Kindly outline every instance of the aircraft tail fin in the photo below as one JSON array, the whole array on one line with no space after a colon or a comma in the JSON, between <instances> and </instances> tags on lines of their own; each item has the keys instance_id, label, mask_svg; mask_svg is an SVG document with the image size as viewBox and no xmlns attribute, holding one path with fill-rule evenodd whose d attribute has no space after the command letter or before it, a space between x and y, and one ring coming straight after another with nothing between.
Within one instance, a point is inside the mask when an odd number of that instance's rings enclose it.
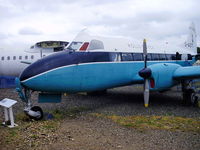
<instances>
[{"instance_id":1,"label":"aircraft tail fin","mask_svg":"<svg viewBox=\"0 0 200 150\"><path fill-rule=\"evenodd\" d=\"M189 51L194 53L197 54L197 36L195 27L194 23L190 23L192 24L189 26L189 33L187 39L184 43L184 47L189 50Z\"/></svg>"}]
</instances>

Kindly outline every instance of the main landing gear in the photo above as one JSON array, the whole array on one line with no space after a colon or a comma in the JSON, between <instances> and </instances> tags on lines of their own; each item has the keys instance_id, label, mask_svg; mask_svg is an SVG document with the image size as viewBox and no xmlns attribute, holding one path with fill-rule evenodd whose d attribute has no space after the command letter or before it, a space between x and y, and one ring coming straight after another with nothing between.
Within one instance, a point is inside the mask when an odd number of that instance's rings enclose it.
<instances>
[{"instance_id":1,"label":"main landing gear","mask_svg":"<svg viewBox=\"0 0 200 150\"><path fill-rule=\"evenodd\" d=\"M41 120L43 117L43 113L42 109L38 106L33 106L32 108L31 97L32 91L28 89L24 88L22 89L21 85L18 85L16 88L16 90L18 93L22 101L25 102L25 106L24 111L27 116L29 116L30 119L39 120Z\"/></svg>"},{"instance_id":2,"label":"main landing gear","mask_svg":"<svg viewBox=\"0 0 200 150\"><path fill-rule=\"evenodd\" d=\"M184 106L188 106L192 105L195 106L200 107L200 100L199 95L198 93L192 85L192 81L191 80L189 81L184 81L181 83L182 87L182 93L183 99L182 103Z\"/></svg>"}]
</instances>

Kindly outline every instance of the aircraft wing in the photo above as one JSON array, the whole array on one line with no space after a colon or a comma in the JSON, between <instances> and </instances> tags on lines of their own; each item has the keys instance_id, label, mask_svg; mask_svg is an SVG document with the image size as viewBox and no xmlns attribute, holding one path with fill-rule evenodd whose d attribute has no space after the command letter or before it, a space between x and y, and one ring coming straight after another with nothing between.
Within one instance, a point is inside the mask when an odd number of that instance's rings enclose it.
<instances>
[{"instance_id":1,"label":"aircraft wing","mask_svg":"<svg viewBox=\"0 0 200 150\"><path fill-rule=\"evenodd\" d=\"M173 78L178 80L181 79L191 79L200 78L200 66L191 66L187 67L180 67L176 69L173 75Z\"/></svg>"}]
</instances>

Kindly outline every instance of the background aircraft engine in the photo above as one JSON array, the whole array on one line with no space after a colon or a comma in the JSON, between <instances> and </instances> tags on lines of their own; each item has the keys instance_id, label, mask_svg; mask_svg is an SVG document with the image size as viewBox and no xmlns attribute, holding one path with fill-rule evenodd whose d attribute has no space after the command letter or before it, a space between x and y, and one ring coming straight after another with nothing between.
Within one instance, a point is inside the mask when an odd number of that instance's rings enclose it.
<instances>
[{"instance_id":1,"label":"background aircraft engine","mask_svg":"<svg viewBox=\"0 0 200 150\"><path fill-rule=\"evenodd\" d=\"M177 68L181 67L180 65L168 63L161 63L163 64L159 63L161 64L156 64L148 66L149 70L150 68L152 73L151 75L150 82L150 86L151 90L162 90L170 88L174 85L177 84L177 81L173 80L173 76L174 72Z\"/></svg>"}]
</instances>

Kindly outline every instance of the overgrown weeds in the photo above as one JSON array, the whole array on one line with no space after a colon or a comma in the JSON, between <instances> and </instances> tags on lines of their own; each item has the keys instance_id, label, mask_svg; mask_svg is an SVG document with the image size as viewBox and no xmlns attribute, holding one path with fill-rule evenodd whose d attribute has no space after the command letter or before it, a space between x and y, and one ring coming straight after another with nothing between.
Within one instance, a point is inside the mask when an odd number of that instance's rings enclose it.
<instances>
[{"instance_id":1,"label":"overgrown weeds","mask_svg":"<svg viewBox=\"0 0 200 150\"><path fill-rule=\"evenodd\" d=\"M200 120L196 118L174 117L176 116L125 116L109 115L97 114L93 114L94 116L107 118L121 125L135 128L140 130L155 129L163 130L182 131L187 132L189 131L196 132L200 133Z\"/></svg>"}]
</instances>

